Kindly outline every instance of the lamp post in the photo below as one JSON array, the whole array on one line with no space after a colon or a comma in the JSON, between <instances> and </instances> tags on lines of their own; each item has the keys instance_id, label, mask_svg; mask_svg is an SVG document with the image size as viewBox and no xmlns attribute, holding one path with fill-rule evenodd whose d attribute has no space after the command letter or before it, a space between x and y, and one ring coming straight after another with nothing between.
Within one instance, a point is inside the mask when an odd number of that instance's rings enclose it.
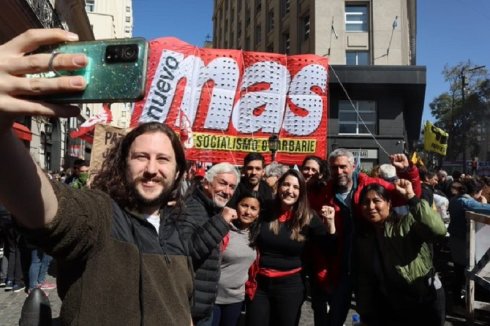
<instances>
[{"instance_id":1,"label":"lamp post","mask_svg":"<svg viewBox=\"0 0 490 326\"><path fill-rule=\"evenodd\" d=\"M479 66L471 68L462 67L460 75L461 81L461 86L462 112L464 112L465 108L464 109L465 103L465 93L466 79L465 72L470 72L478 70L487 67L484 65L480 66ZM463 153L462 172L466 174L466 129L465 131L466 125L466 121L464 117L463 116L462 123L462 143Z\"/></svg>"},{"instance_id":2,"label":"lamp post","mask_svg":"<svg viewBox=\"0 0 490 326\"><path fill-rule=\"evenodd\" d=\"M280 142L279 138L275 133L268 138L268 145L272 155L272 162L274 162L276 153L278 151Z\"/></svg>"}]
</instances>

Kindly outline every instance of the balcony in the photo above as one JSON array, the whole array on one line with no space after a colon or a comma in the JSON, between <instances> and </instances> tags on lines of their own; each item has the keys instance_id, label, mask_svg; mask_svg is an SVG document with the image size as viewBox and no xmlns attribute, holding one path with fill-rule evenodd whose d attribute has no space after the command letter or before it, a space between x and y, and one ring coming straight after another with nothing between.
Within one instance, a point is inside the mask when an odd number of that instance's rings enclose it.
<instances>
[{"instance_id":1,"label":"balcony","mask_svg":"<svg viewBox=\"0 0 490 326\"><path fill-rule=\"evenodd\" d=\"M93 33L91 29L85 9L85 4L84 0L64 0L55 2L56 10L49 0L4 0L2 3L2 9L0 12L0 21L2 21L2 28L0 31L0 43L4 43L14 37L28 29L33 28L60 28L72 31L79 34L81 40L90 40L94 39Z\"/></svg>"}]
</instances>

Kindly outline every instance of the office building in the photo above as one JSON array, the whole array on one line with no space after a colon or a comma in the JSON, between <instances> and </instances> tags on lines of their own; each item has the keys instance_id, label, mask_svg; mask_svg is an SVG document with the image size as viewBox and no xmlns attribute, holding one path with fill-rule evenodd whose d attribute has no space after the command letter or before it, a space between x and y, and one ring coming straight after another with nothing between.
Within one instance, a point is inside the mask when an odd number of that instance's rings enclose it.
<instances>
[{"instance_id":1,"label":"office building","mask_svg":"<svg viewBox=\"0 0 490 326\"><path fill-rule=\"evenodd\" d=\"M328 58L330 66L328 104L328 152L337 147L349 148L360 156L363 168L370 169L373 165L387 162L389 154L411 149L419 138L426 83L426 67L416 65L416 43L417 23L416 0L255 0L215 0L213 18L213 47L281 53L289 55L311 53Z\"/></svg>"}]
</instances>

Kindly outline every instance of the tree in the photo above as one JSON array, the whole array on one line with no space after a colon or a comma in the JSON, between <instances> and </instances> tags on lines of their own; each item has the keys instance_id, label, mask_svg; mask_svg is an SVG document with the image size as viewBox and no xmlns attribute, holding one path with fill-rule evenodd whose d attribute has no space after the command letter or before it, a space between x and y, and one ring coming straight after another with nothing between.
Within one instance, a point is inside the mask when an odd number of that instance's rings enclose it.
<instances>
[{"instance_id":1,"label":"tree","mask_svg":"<svg viewBox=\"0 0 490 326\"><path fill-rule=\"evenodd\" d=\"M481 137L486 135L484 131L490 119L490 81L487 75L487 70L483 67L478 69L474 69L475 65L469 61L464 63L460 63L452 67L446 65L443 71L445 81L449 83L449 90L436 97L429 105L433 116L436 120L435 125L447 131L449 135L447 159L454 160L466 156L461 154L466 150L472 157L477 156L480 151Z\"/></svg>"}]
</instances>

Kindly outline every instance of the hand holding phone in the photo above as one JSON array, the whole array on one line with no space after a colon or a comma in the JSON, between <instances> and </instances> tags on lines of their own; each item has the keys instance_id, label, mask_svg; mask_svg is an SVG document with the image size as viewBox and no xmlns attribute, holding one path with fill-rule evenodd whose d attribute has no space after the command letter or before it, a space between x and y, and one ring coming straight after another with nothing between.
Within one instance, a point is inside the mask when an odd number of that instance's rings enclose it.
<instances>
[{"instance_id":1,"label":"hand holding phone","mask_svg":"<svg viewBox=\"0 0 490 326\"><path fill-rule=\"evenodd\" d=\"M36 115L65 117L78 116L80 109L75 106L57 104L38 100L39 96L56 93L81 92L85 87L85 81L80 77L38 78L34 80L27 78L26 74L42 73L48 71L51 54L37 54L27 55L41 46L48 44L74 41L78 40L78 35L59 29L31 29L21 34L0 46L0 135L5 130L9 130L14 120L19 117ZM63 54L56 57L52 65L56 69L79 69L87 64L87 59L84 55L72 54ZM38 96L37 100L34 96Z\"/></svg>"},{"instance_id":2,"label":"hand holding phone","mask_svg":"<svg viewBox=\"0 0 490 326\"><path fill-rule=\"evenodd\" d=\"M143 97L145 88L148 53L148 44L144 38L132 38L128 39L112 39L82 42L72 42L62 44L52 49L52 59L59 54L78 53L86 54L89 63L83 68L76 70L52 70L47 77L72 76L83 76L86 82L86 86L83 92L60 94L54 94L42 97L45 101L66 103L127 102L137 101Z\"/></svg>"}]
</instances>

